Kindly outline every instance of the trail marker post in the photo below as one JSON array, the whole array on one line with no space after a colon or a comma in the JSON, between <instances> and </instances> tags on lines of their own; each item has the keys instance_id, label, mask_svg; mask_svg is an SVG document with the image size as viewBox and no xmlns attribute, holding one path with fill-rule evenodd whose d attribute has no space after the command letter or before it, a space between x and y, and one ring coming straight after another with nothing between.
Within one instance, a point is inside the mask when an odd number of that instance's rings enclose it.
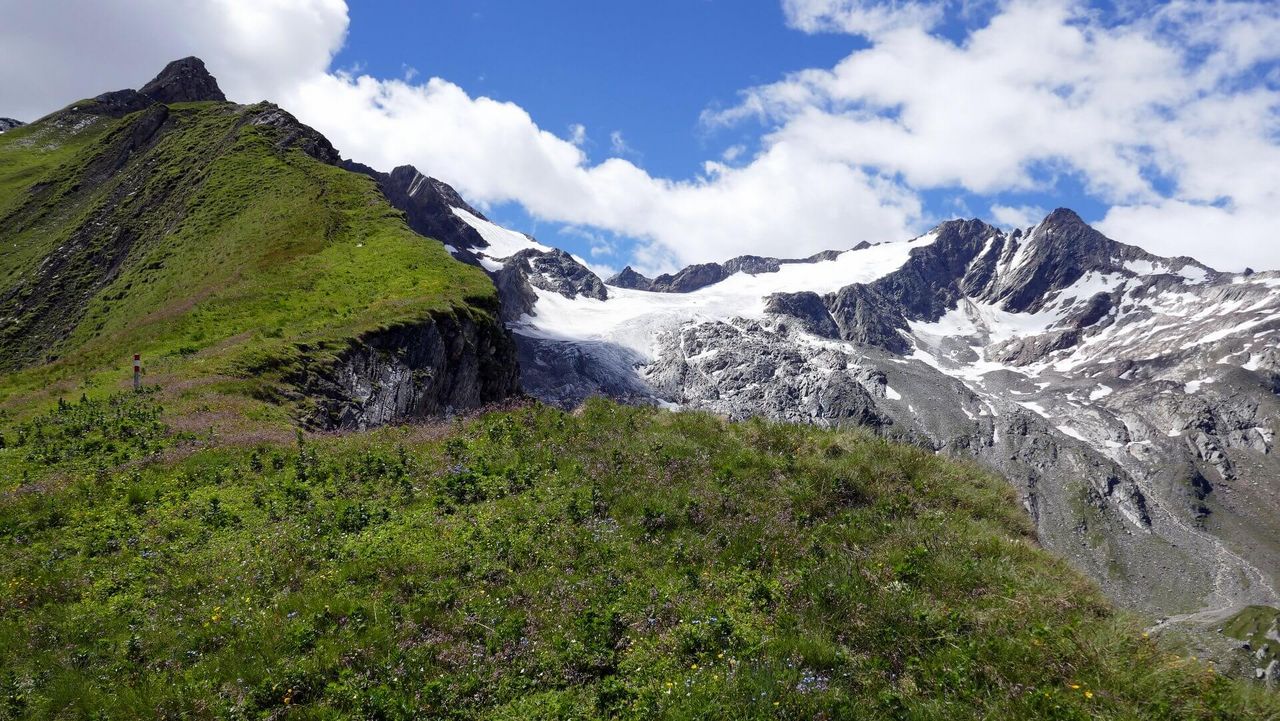
<instances>
[{"instance_id":1,"label":"trail marker post","mask_svg":"<svg viewBox=\"0 0 1280 721\"><path fill-rule=\"evenodd\" d=\"M134 369L133 383L135 392L141 391L141 373L140 354L134 354L133 358L134 362Z\"/></svg>"}]
</instances>

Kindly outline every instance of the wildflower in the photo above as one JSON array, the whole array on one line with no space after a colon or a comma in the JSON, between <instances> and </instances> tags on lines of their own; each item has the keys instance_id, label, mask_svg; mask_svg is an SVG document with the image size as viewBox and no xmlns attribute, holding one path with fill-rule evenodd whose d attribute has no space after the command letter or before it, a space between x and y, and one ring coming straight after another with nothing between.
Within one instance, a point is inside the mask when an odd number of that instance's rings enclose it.
<instances>
[{"instance_id":1,"label":"wildflower","mask_svg":"<svg viewBox=\"0 0 1280 721\"><path fill-rule=\"evenodd\" d=\"M1070 688L1074 690L1078 690L1081 686L1078 684L1070 684Z\"/></svg>"},{"instance_id":2,"label":"wildflower","mask_svg":"<svg viewBox=\"0 0 1280 721\"><path fill-rule=\"evenodd\" d=\"M1091 699L1094 695L1092 691L1086 690L1084 693L1085 697Z\"/></svg>"}]
</instances>

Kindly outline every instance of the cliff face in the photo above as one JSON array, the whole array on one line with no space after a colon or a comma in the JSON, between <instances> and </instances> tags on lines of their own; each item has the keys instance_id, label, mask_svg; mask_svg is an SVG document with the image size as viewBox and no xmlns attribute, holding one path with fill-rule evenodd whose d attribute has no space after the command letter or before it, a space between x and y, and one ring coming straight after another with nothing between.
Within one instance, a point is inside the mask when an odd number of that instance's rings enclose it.
<instances>
[{"instance_id":1,"label":"cliff face","mask_svg":"<svg viewBox=\"0 0 1280 721\"><path fill-rule=\"evenodd\" d=\"M296 380L306 395L317 400L315 409L304 421L310 426L328 429L362 429L385 424L442 416L481 407L520 394L520 382L515 345L506 329L494 318L481 313L443 313L424 321L404 324L360 337L332 364Z\"/></svg>"}]
</instances>

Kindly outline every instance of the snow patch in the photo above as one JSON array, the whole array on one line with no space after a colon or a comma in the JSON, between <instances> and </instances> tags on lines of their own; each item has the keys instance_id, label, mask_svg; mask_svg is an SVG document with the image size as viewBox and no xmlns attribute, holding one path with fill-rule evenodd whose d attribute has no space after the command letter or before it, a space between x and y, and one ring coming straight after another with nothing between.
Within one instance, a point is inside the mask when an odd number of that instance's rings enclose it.
<instances>
[{"instance_id":1,"label":"snow patch","mask_svg":"<svg viewBox=\"0 0 1280 721\"><path fill-rule=\"evenodd\" d=\"M533 249L549 253L553 248L538 243L525 235L505 228L478 217L462 208L452 207L452 212L477 231L484 240L488 243L488 247L479 251L493 258L506 258L522 250Z\"/></svg>"}]
</instances>

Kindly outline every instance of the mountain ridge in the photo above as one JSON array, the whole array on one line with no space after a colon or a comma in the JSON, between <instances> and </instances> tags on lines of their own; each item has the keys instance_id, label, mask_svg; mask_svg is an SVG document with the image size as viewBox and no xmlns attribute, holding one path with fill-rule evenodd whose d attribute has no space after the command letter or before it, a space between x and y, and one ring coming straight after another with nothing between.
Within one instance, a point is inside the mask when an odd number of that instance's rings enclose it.
<instances>
[{"instance_id":1,"label":"mountain ridge","mask_svg":"<svg viewBox=\"0 0 1280 721\"><path fill-rule=\"evenodd\" d=\"M127 350L144 350L149 374L190 432L212 444L225 432L246 445L288 429L353 430L451 415L528 393L550 405L577 408L597 394L634 404L702 411L732 420L763 418L824 427L863 426L879 437L977 463L1008 478L1041 543L1100 584L1111 598L1173 628L1280 604L1280 487L1275 438L1280 422L1280 273L1221 273L1190 258L1164 258L1107 238L1068 209L1055 210L1036 226L1007 232L977 219L946 221L921 237L790 259L741 256L648 279L630 268L604 282L579 258L491 222L447 184L406 165L385 173L343 158L326 138L274 104L232 105L198 58L173 62L141 89L107 92L4 134L0 149L0 224L10 241L0 252L0 347L6 351L3 408L31 415L48 406L74 416L62 397L125 387ZM445 489L454 499L521 487L524 470L471 469L454 456ZM314 471L299 439L296 481ZM512 421L497 421L489 437L506 438ZM339 511L358 527L363 506ZM215 503L200 517L223 523ZM669 523L646 510L644 524Z\"/></svg>"},{"instance_id":2,"label":"mountain ridge","mask_svg":"<svg viewBox=\"0 0 1280 721\"><path fill-rule=\"evenodd\" d=\"M196 408L249 405L266 418L288 413L311 426L348 428L439 415L504 399L519 392L518 370L510 337L498 322L497 292L482 274L413 231L369 178L340 167L340 154L325 137L273 103L230 104L198 58L171 63L140 90L113 90L4 134L0 182L0 217L8 242L0 252L0 341L9 389L4 403L29 408L31 396L65 391L71 377L88 387L125 379L116 366L135 352L143 355L152 376L206 389L187 393Z\"/></svg>"},{"instance_id":3,"label":"mountain ridge","mask_svg":"<svg viewBox=\"0 0 1280 721\"><path fill-rule=\"evenodd\" d=\"M528 391L547 402L571 406L596 393L635 402L708 410L734 418L756 416L826 425L857 424L943 452L977 459L1013 480L1045 543L1097 578L1113 597L1158 616L1276 603L1277 507L1275 429L1280 423L1280 366L1266 339L1280 332L1280 273L1221 273L1191 258L1163 258L1103 236L1068 209L1057 209L1036 226L1007 232L979 220L947 221L910 243L860 244L857 250L820 254L802 276L789 271L800 266L775 259L727 274L723 263L689 267L683 288L672 273L659 288L633 270L606 282L607 298L586 296L568 279L588 270L584 266L527 272L522 315L512 321ZM1182 567L1177 580L1162 572L1172 558ZM497 256L481 260L510 272ZM529 245L522 257L547 254Z\"/></svg>"}]
</instances>

